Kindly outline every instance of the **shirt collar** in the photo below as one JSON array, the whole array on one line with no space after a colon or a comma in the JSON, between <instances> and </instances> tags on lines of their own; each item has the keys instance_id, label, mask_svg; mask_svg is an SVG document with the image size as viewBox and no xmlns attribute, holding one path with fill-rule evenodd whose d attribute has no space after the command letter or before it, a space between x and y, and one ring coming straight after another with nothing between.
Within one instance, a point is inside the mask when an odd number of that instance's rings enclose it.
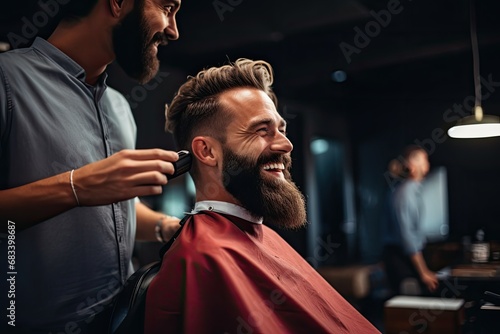
<instances>
[{"instance_id":1,"label":"shirt collar","mask_svg":"<svg viewBox=\"0 0 500 334\"><path fill-rule=\"evenodd\" d=\"M53 45L44 39L40 37L36 37L32 45L32 47L45 55L61 67L67 72L81 81L85 83L86 75L85 70L76 62L71 58L63 52ZM102 86L102 88L106 88L106 84L107 74L103 73L100 77L98 82L98 86Z\"/></svg>"},{"instance_id":2,"label":"shirt collar","mask_svg":"<svg viewBox=\"0 0 500 334\"><path fill-rule=\"evenodd\" d=\"M231 215L245 220L255 224L263 224L263 217L256 217L249 212L249 211L242 207L231 203L219 201L201 201L195 203L195 208L188 214L196 214L202 211L211 211L219 213Z\"/></svg>"}]
</instances>

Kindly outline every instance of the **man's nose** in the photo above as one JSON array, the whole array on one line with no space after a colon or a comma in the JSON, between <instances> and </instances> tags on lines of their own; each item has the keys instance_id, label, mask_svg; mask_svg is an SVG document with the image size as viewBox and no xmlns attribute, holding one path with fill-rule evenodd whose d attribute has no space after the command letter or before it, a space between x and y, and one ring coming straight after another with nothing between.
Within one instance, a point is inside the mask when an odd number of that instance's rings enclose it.
<instances>
[{"instance_id":1,"label":"man's nose","mask_svg":"<svg viewBox=\"0 0 500 334\"><path fill-rule=\"evenodd\" d=\"M179 38L179 34L176 22L175 14L174 16L168 18L167 25L167 26L165 29L165 33L168 39L171 40L176 40Z\"/></svg>"},{"instance_id":2,"label":"man's nose","mask_svg":"<svg viewBox=\"0 0 500 334\"><path fill-rule=\"evenodd\" d=\"M293 145L289 139L287 138L285 134L281 132L277 132L270 147L271 150L274 151L282 153L290 153L293 149Z\"/></svg>"}]
</instances>

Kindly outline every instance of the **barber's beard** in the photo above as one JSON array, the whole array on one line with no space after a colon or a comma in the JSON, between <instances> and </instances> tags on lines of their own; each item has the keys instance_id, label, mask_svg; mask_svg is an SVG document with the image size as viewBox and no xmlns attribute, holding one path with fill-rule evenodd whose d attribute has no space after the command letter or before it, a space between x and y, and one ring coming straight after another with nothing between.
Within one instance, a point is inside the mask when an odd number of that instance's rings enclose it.
<instances>
[{"instance_id":1,"label":"barber's beard","mask_svg":"<svg viewBox=\"0 0 500 334\"><path fill-rule=\"evenodd\" d=\"M155 76L159 69L159 61L156 54L155 42L166 42L166 36L162 33L157 33L150 39L151 32L148 26L147 21L143 13L143 1L136 1L133 9L113 31L113 44L117 62L127 75L141 83L145 83L151 80Z\"/></svg>"},{"instance_id":2,"label":"barber's beard","mask_svg":"<svg viewBox=\"0 0 500 334\"><path fill-rule=\"evenodd\" d=\"M289 155L275 154L271 156L260 156L257 162L248 159L238 155L226 148L224 148L223 182L226 190L239 201L244 208L257 217L263 217L264 222L272 224L282 228L291 229L297 229L306 225L307 221L304 196L293 182L289 171L291 164L291 160ZM263 175L262 166L271 162L283 163L285 167L284 173L285 179L277 178Z\"/></svg>"}]
</instances>

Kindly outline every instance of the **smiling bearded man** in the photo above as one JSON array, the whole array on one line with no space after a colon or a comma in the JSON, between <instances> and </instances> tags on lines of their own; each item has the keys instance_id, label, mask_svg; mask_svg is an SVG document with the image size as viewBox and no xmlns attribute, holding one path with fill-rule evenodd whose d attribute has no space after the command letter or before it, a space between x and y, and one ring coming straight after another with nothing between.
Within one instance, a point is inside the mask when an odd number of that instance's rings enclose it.
<instances>
[{"instance_id":1,"label":"smiling bearded man","mask_svg":"<svg viewBox=\"0 0 500 334\"><path fill-rule=\"evenodd\" d=\"M170 332L175 333L339 333L378 333L376 329L332 288L309 264L274 231L264 224L272 223L287 228L297 228L304 225L306 218L303 196L291 180L289 171L293 146L286 136L286 121L277 113L274 93L271 89L273 71L267 62L241 59L232 64L203 71L182 86L167 111L167 127L172 130L179 145L193 153L193 166L190 172L196 185L196 204L184 224L181 233L164 256L160 271L151 283L147 293L145 320L145 332L150 334Z\"/></svg>"}]
</instances>

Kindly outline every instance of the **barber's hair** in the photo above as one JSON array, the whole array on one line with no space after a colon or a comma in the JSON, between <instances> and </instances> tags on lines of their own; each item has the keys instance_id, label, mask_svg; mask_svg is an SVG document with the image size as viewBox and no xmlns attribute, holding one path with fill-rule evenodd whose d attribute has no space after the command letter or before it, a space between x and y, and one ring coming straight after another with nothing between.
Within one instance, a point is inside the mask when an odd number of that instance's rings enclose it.
<instances>
[{"instance_id":1,"label":"barber's hair","mask_svg":"<svg viewBox=\"0 0 500 334\"><path fill-rule=\"evenodd\" d=\"M77 22L86 17L90 14L97 4L99 0L70 0L59 4L58 8L53 15L51 14L49 19L47 23L39 28L37 35L45 39L48 39L60 23L67 23L72 24ZM34 38L30 40L33 42Z\"/></svg>"},{"instance_id":2,"label":"barber's hair","mask_svg":"<svg viewBox=\"0 0 500 334\"><path fill-rule=\"evenodd\" d=\"M416 145L409 145L403 150L401 155L396 159L391 160L388 166L388 170L392 178L406 178L409 176L408 163L411 158L413 158L416 153L421 152L426 152L424 148L420 146Z\"/></svg>"},{"instance_id":3,"label":"barber's hair","mask_svg":"<svg viewBox=\"0 0 500 334\"><path fill-rule=\"evenodd\" d=\"M79 20L88 16L100 0L69 0L69 2L61 6L61 12L59 16L61 20L69 22L74 22ZM144 0L134 0L134 5L142 5ZM120 1L123 2L123 0Z\"/></svg>"},{"instance_id":4,"label":"barber's hair","mask_svg":"<svg viewBox=\"0 0 500 334\"><path fill-rule=\"evenodd\" d=\"M97 4L99 0L70 0L68 3L61 6L62 11L61 11L60 15L61 20L66 21L72 22L73 21L77 21L83 18L87 17Z\"/></svg>"},{"instance_id":5,"label":"barber's hair","mask_svg":"<svg viewBox=\"0 0 500 334\"><path fill-rule=\"evenodd\" d=\"M191 142L194 137L200 135L212 136L224 144L226 139L225 134L227 126L231 120L228 113L224 110L219 100L220 94L229 90L246 87L261 90L267 94L277 107L277 99L271 87L273 80L273 71L270 64L261 60L255 61L241 58L232 63L219 67L214 67L203 70L194 77L189 77L187 82L180 87L170 105L166 107L166 122L165 129L173 133L175 139L180 149L191 149Z\"/></svg>"}]
</instances>

